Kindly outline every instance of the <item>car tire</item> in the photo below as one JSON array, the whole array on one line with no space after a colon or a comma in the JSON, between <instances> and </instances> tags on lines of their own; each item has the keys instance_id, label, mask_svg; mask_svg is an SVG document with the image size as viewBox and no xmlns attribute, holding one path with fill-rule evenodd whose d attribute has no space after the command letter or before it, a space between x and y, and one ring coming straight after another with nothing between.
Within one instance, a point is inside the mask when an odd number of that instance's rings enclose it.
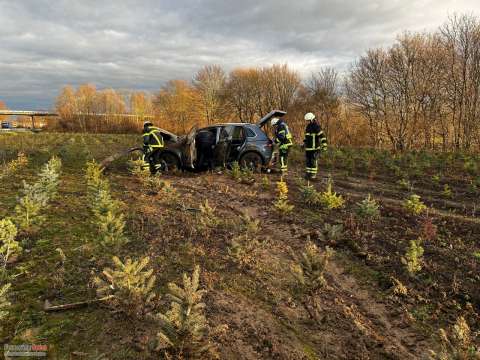
<instances>
[{"instance_id":1,"label":"car tire","mask_svg":"<svg viewBox=\"0 0 480 360\"><path fill-rule=\"evenodd\" d=\"M263 160L260 154L259 154L255 152L247 152L240 157L240 159L239 163L241 168L247 168L253 171L259 171L263 165Z\"/></svg>"},{"instance_id":2,"label":"car tire","mask_svg":"<svg viewBox=\"0 0 480 360\"><path fill-rule=\"evenodd\" d=\"M181 166L180 162L177 156L174 154L170 152L163 152L159 155L158 159L158 163L161 164L161 171L164 172L175 172L179 170Z\"/></svg>"}]
</instances>

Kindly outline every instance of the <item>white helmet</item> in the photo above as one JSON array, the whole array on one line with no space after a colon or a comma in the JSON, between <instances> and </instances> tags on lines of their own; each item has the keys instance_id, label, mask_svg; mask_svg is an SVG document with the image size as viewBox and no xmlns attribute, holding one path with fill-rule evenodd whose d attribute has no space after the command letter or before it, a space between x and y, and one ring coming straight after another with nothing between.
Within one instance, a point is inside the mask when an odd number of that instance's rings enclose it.
<instances>
[{"instance_id":1,"label":"white helmet","mask_svg":"<svg viewBox=\"0 0 480 360\"><path fill-rule=\"evenodd\" d=\"M273 117L271 120L271 125L273 126L277 125L278 121L279 123L279 118L277 117Z\"/></svg>"},{"instance_id":2,"label":"white helmet","mask_svg":"<svg viewBox=\"0 0 480 360\"><path fill-rule=\"evenodd\" d=\"M306 122L307 121L313 121L315 119L315 115L313 113L309 112L310 113L305 114L304 118Z\"/></svg>"}]
</instances>

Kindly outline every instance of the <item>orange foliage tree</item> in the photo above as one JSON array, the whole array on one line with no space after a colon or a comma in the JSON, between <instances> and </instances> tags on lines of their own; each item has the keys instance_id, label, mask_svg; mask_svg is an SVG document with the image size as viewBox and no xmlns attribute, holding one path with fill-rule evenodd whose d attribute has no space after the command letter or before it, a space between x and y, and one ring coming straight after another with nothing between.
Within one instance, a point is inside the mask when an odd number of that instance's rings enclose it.
<instances>
[{"instance_id":1,"label":"orange foliage tree","mask_svg":"<svg viewBox=\"0 0 480 360\"><path fill-rule=\"evenodd\" d=\"M224 119L228 111L226 104L225 89L227 78L223 69L217 65L207 65L201 69L195 74L193 82L195 88L198 93L200 109L207 124L211 124L216 120Z\"/></svg>"},{"instance_id":2,"label":"orange foliage tree","mask_svg":"<svg viewBox=\"0 0 480 360\"><path fill-rule=\"evenodd\" d=\"M141 91L133 92L130 96L130 109L131 113L137 116L142 119L146 116L154 114L154 109L151 95Z\"/></svg>"},{"instance_id":3,"label":"orange foliage tree","mask_svg":"<svg viewBox=\"0 0 480 360\"><path fill-rule=\"evenodd\" d=\"M186 133L193 125L201 126L206 124L205 115L198 111L201 100L199 94L191 84L183 80L171 80L158 92L154 98L154 104L159 126L176 133Z\"/></svg>"},{"instance_id":4,"label":"orange foliage tree","mask_svg":"<svg viewBox=\"0 0 480 360\"><path fill-rule=\"evenodd\" d=\"M118 132L139 131L143 120L148 115L153 115L158 126L179 134L185 133L193 126L203 126L218 122L254 122L275 108L288 111L286 119L298 143L304 136L305 122L302 118L306 112L314 112L321 123L331 144L342 145L383 147L400 151L415 148L441 150L459 149L468 151L480 149L480 19L471 15L454 15L438 30L431 33L403 33L390 47L370 49L354 63L341 80L334 68L324 68L303 80L295 70L285 65L235 69L227 75L219 65L209 65L202 68L194 75L192 81L170 80L153 97L141 91L126 95L111 89L98 91L94 85L86 84L77 88L65 87L57 99L57 109L61 116L60 128L75 131ZM118 114L129 113L130 117Z\"/></svg>"},{"instance_id":5,"label":"orange foliage tree","mask_svg":"<svg viewBox=\"0 0 480 360\"><path fill-rule=\"evenodd\" d=\"M0 110L4 110L8 109L5 103L4 102L0 100ZM0 116L0 121L2 121L8 118L8 116Z\"/></svg>"},{"instance_id":6,"label":"orange foliage tree","mask_svg":"<svg viewBox=\"0 0 480 360\"><path fill-rule=\"evenodd\" d=\"M56 129L66 131L101 132L116 132L135 131L139 129L139 119L135 117L127 117L123 115L128 112L125 97L113 89L107 89L98 91L94 85L90 84L84 84L75 89L71 86L67 86L62 89L56 101L56 109L60 116L60 120L56 124Z\"/></svg>"}]
</instances>

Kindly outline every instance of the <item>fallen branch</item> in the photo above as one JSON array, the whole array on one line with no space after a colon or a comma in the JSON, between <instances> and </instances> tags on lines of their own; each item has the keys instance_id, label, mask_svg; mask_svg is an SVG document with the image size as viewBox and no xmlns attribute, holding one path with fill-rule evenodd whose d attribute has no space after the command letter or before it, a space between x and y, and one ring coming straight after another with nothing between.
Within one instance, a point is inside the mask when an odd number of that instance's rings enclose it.
<instances>
[{"instance_id":1,"label":"fallen branch","mask_svg":"<svg viewBox=\"0 0 480 360\"><path fill-rule=\"evenodd\" d=\"M51 303L47 300L45 300L44 307L44 311L49 312L61 311L66 310L77 308L90 305L92 304L106 301L114 297L114 295L110 295L99 299L95 299L84 301L79 302L60 305L55 305L57 306L51 305Z\"/></svg>"},{"instance_id":2,"label":"fallen branch","mask_svg":"<svg viewBox=\"0 0 480 360\"><path fill-rule=\"evenodd\" d=\"M254 179L241 179L240 182L241 184L252 185L254 184L256 180Z\"/></svg>"},{"instance_id":3,"label":"fallen branch","mask_svg":"<svg viewBox=\"0 0 480 360\"><path fill-rule=\"evenodd\" d=\"M184 205L180 205L175 208L176 210L185 211L197 212L201 212L202 211L198 208L195 208L187 207Z\"/></svg>"},{"instance_id":4,"label":"fallen branch","mask_svg":"<svg viewBox=\"0 0 480 360\"><path fill-rule=\"evenodd\" d=\"M114 161L135 151L142 151L142 148L140 148L136 147L138 148L133 148L120 152L113 154L105 159L100 163L100 167L104 170L105 169Z\"/></svg>"}]
</instances>

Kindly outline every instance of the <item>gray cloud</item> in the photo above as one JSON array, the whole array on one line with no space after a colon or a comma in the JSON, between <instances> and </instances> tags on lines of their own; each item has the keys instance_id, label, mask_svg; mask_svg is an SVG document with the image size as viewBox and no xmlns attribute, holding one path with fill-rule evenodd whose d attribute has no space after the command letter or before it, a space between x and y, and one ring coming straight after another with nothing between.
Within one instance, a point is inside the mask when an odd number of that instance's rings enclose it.
<instances>
[{"instance_id":1,"label":"gray cloud","mask_svg":"<svg viewBox=\"0 0 480 360\"><path fill-rule=\"evenodd\" d=\"M229 70L238 66L256 66L287 62L304 76L326 65L343 69L367 48L391 43L399 32L406 30L430 30L436 28L453 12L480 13L480 3L476 0L393 0L389 1L303 0L298 2L290 0L246 0L242 1L218 0L156 0L77 1L73 0L0 0L0 99L5 100L10 107L29 108L50 108L60 88L66 84L95 83L99 88L108 87L155 91L169 79L178 78L190 79L194 72L206 63L217 63Z\"/></svg>"}]
</instances>

